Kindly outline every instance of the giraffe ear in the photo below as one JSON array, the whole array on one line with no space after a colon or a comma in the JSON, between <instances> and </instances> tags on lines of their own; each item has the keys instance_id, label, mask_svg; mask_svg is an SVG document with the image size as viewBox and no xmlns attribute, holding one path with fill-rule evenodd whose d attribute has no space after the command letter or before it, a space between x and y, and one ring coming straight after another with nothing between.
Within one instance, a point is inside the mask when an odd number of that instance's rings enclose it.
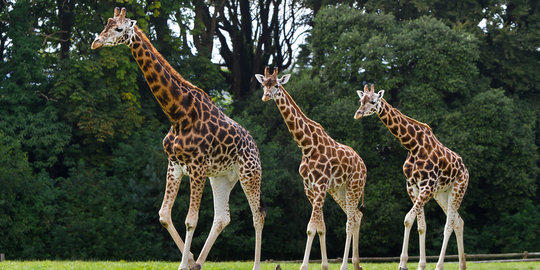
<instances>
[{"instance_id":1,"label":"giraffe ear","mask_svg":"<svg viewBox=\"0 0 540 270\"><path fill-rule=\"evenodd\" d=\"M255 74L255 76L258 82L262 84L264 80L265 77L261 74Z\"/></svg>"},{"instance_id":2,"label":"giraffe ear","mask_svg":"<svg viewBox=\"0 0 540 270\"><path fill-rule=\"evenodd\" d=\"M287 75L281 76L283 77L278 80L279 84L281 84L282 85L287 83L290 78L291 75L289 74L285 74Z\"/></svg>"},{"instance_id":3,"label":"giraffe ear","mask_svg":"<svg viewBox=\"0 0 540 270\"><path fill-rule=\"evenodd\" d=\"M384 94L384 90L380 90L377 94L378 95L378 99L381 99L382 98Z\"/></svg>"},{"instance_id":4,"label":"giraffe ear","mask_svg":"<svg viewBox=\"0 0 540 270\"><path fill-rule=\"evenodd\" d=\"M357 93L360 99L362 99L364 95L364 92L360 90L357 90Z\"/></svg>"}]
</instances>

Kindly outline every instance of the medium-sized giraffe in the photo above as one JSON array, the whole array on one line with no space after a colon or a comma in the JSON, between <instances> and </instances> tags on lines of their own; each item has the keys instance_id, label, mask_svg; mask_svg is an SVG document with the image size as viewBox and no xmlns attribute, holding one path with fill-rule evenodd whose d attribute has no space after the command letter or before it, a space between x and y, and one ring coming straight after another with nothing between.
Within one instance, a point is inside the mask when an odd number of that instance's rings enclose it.
<instances>
[{"instance_id":1,"label":"medium-sized giraffe","mask_svg":"<svg viewBox=\"0 0 540 270\"><path fill-rule=\"evenodd\" d=\"M346 230L347 234L341 270L347 269L348 255L352 236L353 240L353 253L352 260L355 270L361 269L359 265L358 244L360 226L363 213L358 208L359 199L363 198L364 187L366 180L366 167L360 157L351 147L338 143L327 134L321 125L305 116L289 94L282 86L289 80L290 74L277 79L278 71L276 67L271 75L266 67L264 76L260 74L255 75L257 79L262 85L264 89L263 101L274 99L292 136L302 152L302 159L299 172L303 179L304 190L312 206L312 215L307 227L307 242L303 262L300 269L308 269L309 258L311 247L316 232L319 236L322 259L322 269L328 269L328 264L325 241L325 234L326 230L323 215L323 206L327 191L331 195L347 215Z\"/></svg>"},{"instance_id":2,"label":"medium-sized giraffe","mask_svg":"<svg viewBox=\"0 0 540 270\"><path fill-rule=\"evenodd\" d=\"M127 45L143 73L150 89L172 124L169 132L162 142L169 161L165 194L159 214L160 223L166 228L182 253L182 261L178 269L201 269L212 246L220 233L230 223L229 196L232 189L239 180L248 200L253 216L255 231L255 256L253 270L260 270L260 259L262 230L266 213L260 197L261 167L258 149L251 135L242 127L223 113L205 92L188 82L179 75L152 45L144 33L135 25L136 21L125 18L126 12L125 8L115 8L114 17L109 19L103 31L93 42L91 48L96 49L103 46ZM210 232L198 258L195 262L190 248L197 223L201 198L207 177L209 177L214 199L214 220ZM185 245L171 221L171 212L183 175L190 175L190 201L188 213L185 221L186 229L186 240Z\"/></svg>"},{"instance_id":3,"label":"medium-sized giraffe","mask_svg":"<svg viewBox=\"0 0 540 270\"><path fill-rule=\"evenodd\" d=\"M466 266L463 242L463 233L464 223L458 212L459 208L468 185L469 174L460 156L446 147L437 139L428 125L406 116L386 102L383 97L384 90L375 93L373 84L370 92L366 83L364 91L357 91L361 105L354 115L356 119L376 113L383 123L409 152L403 168L404 173L407 179L407 191L413 203L413 207L407 214L404 221L405 229L402 252L400 259L399 269L407 269L406 265L408 258L408 242L411 228L417 216L420 250L420 259L418 269L424 269L426 265L425 242L426 225L423 207L433 196L447 216L444 232L444 237L440 255L436 269L443 269L444 259L448 241L453 230L456 234L459 257L459 269L464 270Z\"/></svg>"}]
</instances>

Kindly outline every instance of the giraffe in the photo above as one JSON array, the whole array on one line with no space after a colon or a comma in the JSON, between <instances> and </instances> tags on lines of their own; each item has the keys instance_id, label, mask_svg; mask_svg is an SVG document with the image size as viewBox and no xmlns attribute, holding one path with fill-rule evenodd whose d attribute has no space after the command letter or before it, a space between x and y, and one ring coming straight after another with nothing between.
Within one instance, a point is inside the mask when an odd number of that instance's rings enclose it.
<instances>
[{"instance_id":1,"label":"giraffe","mask_svg":"<svg viewBox=\"0 0 540 270\"><path fill-rule=\"evenodd\" d=\"M353 253L352 260L355 270L359 269L358 243L361 220L363 215L362 211L363 203L359 210L358 204L361 197L363 202L363 193L366 180L366 167L358 154L350 147L339 143L334 140L326 133L321 125L305 116L289 94L282 86L289 80L290 74L277 79L278 71L277 66L270 75L267 67L264 75L256 74L256 78L262 85L264 89L263 102L274 99L293 138L302 152L302 157L299 172L303 179L305 193L312 206L312 215L307 227L307 242L303 262L300 269L308 269L309 258L312 242L317 231L320 241L322 260L322 269L328 269L328 263L325 242L325 225L323 215L323 206L327 191L347 215L346 230L347 234L343 259L341 270L347 269L348 255L352 236L353 240Z\"/></svg>"},{"instance_id":2,"label":"giraffe","mask_svg":"<svg viewBox=\"0 0 540 270\"><path fill-rule=\"evenodd\" d=\"M220 233L230 223L229 196L232 189L239 180L251 208L256 238L253 270L260 270L260 261L262 230L266 213L265 207L261 200L260 188L261 182L261 167L258 148L249 132L227 116L214 104L206 93L181 77L152 45L142 30L135 25L137 21L126 18L126 9L115 8L113 18L109 18L104 30L92 43L91 49L122 44L127 45L143 73L152 93L171 122L171 127L163 142L164 150L168 157L168 167L165 193L159 215L159 221L168 231L183 255L179 269L201 269L212 246ZM197 222L201 198L207 177L209 178L213 193L214 207L214 220L209 234L196 262L190 249ZM189 208L185 222L186 236L184 243L172 223L171 212L183 175L190 176L190 199Z\"/></svg>"},{"instance_id":3,"label":"giraffe","mask_svg":"<svg viewBox=\"0 0 540 270\"><path fill-rule=\"evenodd\" d=\"M403 220L405 228L402 251L400 258L399 269L407 269L406 265L408 258L408 242L411 228L417 216L420 250L420 259L418 269L424 269L426 265L425 244L426 225L423 207L433 196L446 215L443 243L436 269L443 269L444 257L448 241L453 230L456 234L459 257L459 270L465 270L466 266L463 242L463 233L464 223L458 212L459 207L461 203L468 185L469 174L460 156L446 147L437 139L428 125L406 116L392 106L383 98L384 90L375 93L373 83L369 92L367 83L363 91L357 90L361 104L355 115L355 120L376 113L382 122L409 152L402 168L407 180L406 184L408 194L414 205Z\"/></svg>"}]
</instances>

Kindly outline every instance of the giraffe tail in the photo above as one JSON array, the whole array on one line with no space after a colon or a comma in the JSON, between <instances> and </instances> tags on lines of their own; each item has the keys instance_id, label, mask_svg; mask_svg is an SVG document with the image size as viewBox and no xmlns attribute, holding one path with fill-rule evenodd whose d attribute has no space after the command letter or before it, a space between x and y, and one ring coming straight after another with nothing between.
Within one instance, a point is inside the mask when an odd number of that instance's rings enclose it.
<instances>
[{"instance_id":1,"label":"giraffe tail","mask_svg":"<svg viewBox=\"0 0 540 270\"><path fill-rule=\"evenodd\" d=\"M263 200L262 199L262 191L260 191L260 199L259 197L260 203L259 209L260 213L261 213L265 216L267 212L267 207Z\"/></svg>"},{"instance_id":2,"label":"giraffe tail","mask_svg":"<svg viewBox=\"0 0 540 270\"><path fill-rule=\"evenodd\" d=\"M365 208L364 201L364 195L362 191L361 200L362 200L361 204L358 208L360 212L362 212L363 215L364 213Z\"/></svg>"}]
</instances>

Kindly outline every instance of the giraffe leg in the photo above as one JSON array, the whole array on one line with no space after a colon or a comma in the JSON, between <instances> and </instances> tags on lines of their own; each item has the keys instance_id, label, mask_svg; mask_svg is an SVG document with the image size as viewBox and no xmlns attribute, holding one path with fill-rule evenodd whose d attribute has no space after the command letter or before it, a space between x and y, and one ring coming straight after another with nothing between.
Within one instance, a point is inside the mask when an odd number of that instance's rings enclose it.
<instances>
[{"instance_id":1,"label":"giraffe leg","mask_svg":"<svg viewBox=\"0 0 540 270\"><path fill-rule=\"evenodd\" d=\"M463 238L464 222L462 218L461 218L459 214L457 214L457 219L454 225L454 231L456 235L457 244L459 259L459 270L465 270L466 268L466 260L464 250Z\"/></svg>"},{"instance_id":2,"label":"giraffe leg","mask_svg":"<svg viewBox=\"0 0 540 270\"><path fill-rule=\"evenodd\" d=\"M324 270L328 270L329 268L327 253L326 246L326 242L325 238L326 234L326 228L324 220L324 216L322 212L321 214L321 220L317 226L317 232L319 236L319 239L321 251L321 269Z\"/></svg>"},{"instance_id":3,"label":"giraffe leg","mask_svg":"<svg viewBox=\"0 0 540 270\"><path fill-rule=\"evenodd\" d=\"M429 189L423 189L415 200L414 204L410 211L407 214L404 220L404 224L405 228L403 244L402 251L400 259L399 269L408 269L406 265L408 258L408 243L411 229L417 215L421 210L425 204L428 202L432 195L432 191Z\"/></svg>"},{"instance_id":4,"label":"giraffe leg","mask_svg":"<svg viewBox=\"0 0 540 270\"><path fill-rule=\"evenodd\" d=\"M359 251L359 239L361 222L363 215L363 214L360 210L356 210L357 222L356 226L353 230L353 247L352 262L354 269L355 270L362 270L362 267L360 266Z\"/></svg>"},{"instance_id":5,"label":"giraffe leg","mask_svg":"<svg viewBox=\"0 0 540 270\"><path fill-rule=\"evenodd\" d=\"M468 171L465 171L459 179L459 180L454 183L454 191L456 194L455 204L456 206L456 217L457 215L456 221L454 224L454 231L456 235L457 244L459 260L459 270L466 270L466 259L464 250L463 235L464 226L464 222L457 211L460 205L467 188L468 184L469 176Z\"/></svg>"},{"instance_id":6,"label":"giraffe leg","mask_svg":"<svg viewBox=\"0 0 540 270\"><path fill-rule=\"evenodd\" d=\"M197 225L198 217L198 213L202 196L206 178L205 173L198 171L194 170L191 176L190 183L190 203L188 213L185 221L186 231L186 236L183 255L179 270L198 269L202 267L197 264L188 269L189 257L186 255L190 253L190 247L192 242L195 229Z\"/></svg>"},{"instance_id":7,"label":"giraffe leg","mask_svg":"<svg viewBox=\"0 0 540 270\"><path fill-rule=\"evenodd\" d=\"M418 270L424 270L426 266L426 261L425 242L426 230L427 228L425 220L424 209L422 206L417 214L417 217L418 223L417 223L419 238L420 258L419 259Z\"/></svg>"},{"instance_id":8,"label":"giraffe leg","mask_svg":"<svg viewBox=\"0 0 540 270\"><path fill-rule=\"evenodd\" d=\"M313 240L318 227L322 218L322 210L326 193L326 190L322 191L319 188L319 192L314 194L312 201L311 198L312 206L312 214L310 220L308 224L306 234L307 232L307 240L306 245L305 252L302 264L300 268L302 270L308 270L309 258ZM320 245L325 245L324 243ZM308 194L308 198L310 197ZM305 192L308 193L308 191Z\"/></svg>"},{"instance_id":9,"label":"giraffe leg","mask_svg":"<svg viewBox=\"0 0 540 270\"><path fill-rule=\"evenodd\" d=\"M348 257L350 249L350 245L352 238L352 226L351 222L347 221L346 230L346 238L344 252L342 264L340 268L340 270L347 270L348 268Z\"/></svg>"},{"instance_id":10,"label":"giraffe leg","mask_svg":"<svg viewBox=\"0 0 540 270\"><path fill-rule=\"evenodd\" d=\"M170 161L168 167L166 188L162 205L159 211L159 220L161 224L165 227L173 239L175 243L181 252L185 251L184 250L184 243L181 238L174 226L172 222L171 215L172 208L179 189L180 184L183 174L181 169L177 163ZM195 263L193 254L189 253L187 257L188 263L192 267Z\"/></svg>"},{"instance_id":11,"label":"giraffe leg","mask_svg":"<svg viewBox=\"0 0 540 270\"><path fill-rule=\"evenodd\" d=\"M210 232L197 260L197 264L202 267L215 241L224 228L230 223L229 200L229 195L238 180L236 176L232 177L228 174L227 176L217 177L210 177L210 182L212 187L214 203L214 220Z\"/></svg>"},{"instance_id":12,"label":"giraffe leg","mask_svg":"<svg viewBox=\"0 0 540 270\"><path fill-rule=\"evenodd\" d=\"M453 231L456 222L458 217L454 202L455 198L454 192L450 191L448 196L448 200L446 202L446 210L447 208L446 215L447 217L444 229L443 242L441 247L441 251L437 265L435 269L442 270L444 266L444 259L447 246L450 237Z\"/></svg>"},{"instance_id":13,"label":"giraffe leg","mask_svg":"<svg viewBox=\"0 0 540 270\"><path fill-rule=\"evenodd\" d=\"M463 231L464 223L457 211L461 203L468 181L468 173L458 181L454 182L452 189L444 192L437 196L437 201L447 216L444 232L443 244L441 248L441 253L437 264L436 269L443 269L445 252L447 247L448 241L453 230L455 233L458 246L459 264L459 269L462 270L466 269L466 264L463 243Z\"/></svg>"},{"instance_id":14,"label":"giraffe leg","mask_svg":"<svg viewBox=\"0 0 540 270\"><path fill-rule=\"evenodd\" d=\"M255 231L255 249L253 270L261 270L260 260L261 256L262 234L266 214L266 210L263 205L261 195L261 173L260 166L254 169L252 168L240 169L240 182L245 194L251 209L253 217L253 223Z\"/></svg>"},{"instance_id":15,"label":"giraffe leg","mask_svg":"<svg viewBox=\"0 0 540 270\"><path fill-rule=\"evenodd\" d=\"M358 186L360 178L359 175L354 175L347 183L345 195L345 205L347 218L346 229L347 234L346 239L343 260L341 270L346 270L347 268L349 254L350 248L351 237L354 237L353 244L353 264L355 269L359 269L358 260L358 242L360 221L362 217L362 213L358 209L358 205L361 195L363 191L362 188L358 193ZM354 259L355 255L357 260L356 264L354 263Z\"/></svg>"}]
</instances>

